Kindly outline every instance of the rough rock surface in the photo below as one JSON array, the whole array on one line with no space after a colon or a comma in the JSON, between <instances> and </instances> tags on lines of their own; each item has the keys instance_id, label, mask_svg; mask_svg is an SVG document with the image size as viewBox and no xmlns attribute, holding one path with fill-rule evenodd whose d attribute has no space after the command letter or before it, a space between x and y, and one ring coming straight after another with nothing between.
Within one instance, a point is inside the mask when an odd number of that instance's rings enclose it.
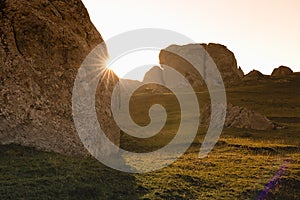
<instances>
[{"instance_id":1,"label":"rough rock surface","mask_svg":"<svg viewBox=\"0 0 300 200\"><path fill-rule=\"evenodd\" d=\"M209 43L211 44L202 44L206 50L212 58L217 66L220 72L222 77L225 84L226 85L231 85L239 83L241 80L241 73L237 65L237 63L236 59L234 55L226 46L219 44Z\"/></svg>"},{"instance_id":2,"label":"rough rock surface","mask_svg":"<svg viewBox=\"0 0 300 200\"><path fill-rule=\"evenodd\" d=\"M245 76L245 75L241 67L239 67L237 72L238 72L239 77L242 78Z\"/></svg>"},{"instance_id":3,"label":"rough rock surface","mask_svg":"<svg viewBox=\"0 0 300 200\"><path fill-rule=\"evenodd\" d=\"M260 72L256 70L252 70L252 71L245 75L243 79L243 81L258 80L260 80L264 78L265 76Z\"/></svg>"},{"instance_id":4,"label":"rough rock surface","mask_svg":"<svg viewBox=\"0 0 300 200\"><path fill-rule=\"evenodd\" d=\"M280 67L274 69L271 75L271 76L275 77L282 76L286 76L294 73L293 72L289 67L284 66L280 66Z\"/></svg>"},{"instance_id":5,"label":"rough rock surface","mask_svg":"<svg viewBox=\"0 0 300 200\"><path fill-rule=\"evenodd\" d=\"M241 128L257 130L271 130L275 129L280 128L279 126L271 121L265 116L259 113L243 107L237 106L233 106L232 104L228 104L227 107L225 122L224 127L228 127ZM207 127L209 123L211 118L211 107L209 103L202 108L201 113L201 124ZM216 114L215 116L217 117L220 115Z\"/></svg>"},{"instance_id":6,"label":"rough rock surface","mask_svg":"<svg viewBox=\"0 0 300 200\"><path fill-rule=\"evenodd\" d=\"M1 68L0 75L0 144L15 143L37 147L37 148L67 154L85 154L86 152L77 135L72 117L71 97L75 77L82 62L89 52L98 44L103 41L100 35L91 22L86 9L80 0L34 0L30 1L24 0L0 0L0 64ZM109 134L120 134L115 127ZM106 125L110 126L110 122L106 121Z\"/></svg>"},{"instance_id":7,"label":"rough rock surface","mask_svg":"<svg viewBox=\"0 0 300 200\"><path fill-rule=\"evenodd\" d=\"M207 76L210 73L212 73L209 64L208 53L215 63L219 70L224 82L226 86L234 85L239 83L244 75L241 69L237 67L237 63L234 54L224 46L219 44L209 43L211 44L191 44L180 46L176 45L172 45L161 51L159 56L161 67L161 73L158 72L159 68L152 68L145 76L143 81L147 81L155 79L162 77L160 81L172 87L178 87L176 88L184 87L189 83L197 90L205 85L204 80L207 77L202 77L194 68L190 63L176 54L178 52L182 53L182 54L196 62L201 62L203 72L203 76ZM166 66L170 66L180 73L184 76L186 80L184 81L177 76L172 70L166 69L165 65ZM199 45L200 45L204 48L199 48ZM162 76L160 75L162 72ZM206 52L204 50L208 51Z\"/></svg>"}]
</instances>

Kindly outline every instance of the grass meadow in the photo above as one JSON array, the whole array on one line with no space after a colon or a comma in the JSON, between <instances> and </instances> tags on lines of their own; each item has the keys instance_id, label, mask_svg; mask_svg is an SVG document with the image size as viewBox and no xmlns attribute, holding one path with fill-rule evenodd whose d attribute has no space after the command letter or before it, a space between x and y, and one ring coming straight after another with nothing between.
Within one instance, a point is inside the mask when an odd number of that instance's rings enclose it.
<instances>
[{"instance_id":1,"label":"grass meadow","mask_svg":"<svg viewBox=\"0 0 300 200\"><path fill-rule=\"evenodd\" d=\"M200 126L197 136L187 152L171 165L158 171L144 174L130 174L110 169L91 157L82 158L65 156L54 153L38 151L33 148L14 145L0 146L0 199L153 199L157 200L162 199L300 199L300 74L296 73L286 78L270 78L266 80L251 82L245 82L238 86L226 89L228 102L234 105L244 106L264 114L269 118L279 124L288 127L285 129L264 131L230 128L224 129L218 142L207 158L199 159L198 155L201 144L206 133L206 128ZM168 143L174 136L180 122L180 109L173 95L169 93L157 94L139 92L131 100L132 117L138 124L143 125L149 124L148 108L155 103L162 103L168 112L167 123L160 133L155 136L145 140L133 138L123 132L121 138L121 148L137 152L148 152L160 148ZM209 101L208 93L204 91L197 94L199 101L201 105Z\"/></svg>"}]
</instances>

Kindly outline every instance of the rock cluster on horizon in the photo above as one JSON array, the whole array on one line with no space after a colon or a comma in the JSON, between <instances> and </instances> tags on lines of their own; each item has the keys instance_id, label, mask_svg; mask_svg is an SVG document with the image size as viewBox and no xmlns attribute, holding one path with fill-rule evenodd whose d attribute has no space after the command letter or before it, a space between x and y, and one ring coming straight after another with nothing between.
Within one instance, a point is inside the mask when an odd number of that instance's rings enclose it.
<instances>
[{"instance_id":1,"label":"rock cluster on horizon","mask_svg":"<svg viewBox=\"0 0 300 200\"><path fill-rule=\"evenodd\" d=\"M155 66L145 73L143 83L155 82L168 85L172 88L184 88L190 83L196 91L202 88L206 85L203 78L194 68L191 64L177 54L179 52L196 62L203 63L201 68L206 70L203 73L204 76L209 74L209 67L206 68L208 55L203 51L205 50L213 60L217 67L222 77L224 84L228 87L237 85L243 81L262 80L268 77L257 70L253 70L245 75L241 67L237 67L237 62L233 52L232 52L225 46L220 44L210 43L209 44L189 44L181 46L177 45L172 45L161 51L159 57L161 67ZM270 77L283 77L294 73L289 67L281 66L274 69ZM185 80L181 80L178 75L178 73L175 73L164 66L170 66L185 77ZM203 46L203 49L199 48L199 45Z\"/></svg>"},{"instance_id":2,"label":"rock cluster on horizon","mask_svg":"<svg viewBox=\"0 0 300 200\"><path fill-rule=\"evenodd\" d=\"M32 146L42 149L67 154L84 154L87 153L77 135L72 117L72 107L71 102L74 80L78 69L89 52L103 40L91 22L87 11L83 4L80 0L57 0L53 1L43 0L2 0L0 6L0 63L1 67L0 78L1 107L0 114L0 144L16 143L23 145ZM108 113L101 113L100 120L104 127L108 127L108 134L115 143L119 144L119 129L105 116L111 114L108 105L102 105ZM101 98L108 99L109 93L104 93Z\"/></svg>"},{"instance_id":3,"label":"rock cluster on horizon","mask_svg":"<svg viewBox=\"0 0 300 200\"><path fill-rule=\"evenodd\" d=\"M208 74L209 70L207 66L207 55L204 50L209 54L217 66L226 87L238 85L244 81L251 81L264 80L269 77L256 70L253 70L245 75L240 67L237 67L237 62L233 53L224 46L219 44L210 43L210 44L191 44L180 46L176 45L172 45L161 51L159 56L161 67L153 67L145 74L143 82L146 83L153 81L166 85L172 88L185 88L189 83L196 91L205 86L204 80L190 63L178 55L180 54L189 59L195 62L201 63L204 76ZM268 119L263 115L249 109L229 104L227 108L227 115L225 123L225 127L230 127L251 129L258 130L270 130L280 128L279 126ZM293 73L291 69L287 67L281 66L273 71L272 76L281 76L281 77L289 75ZM210 112L208 106L206 106L202 115L202 120L204 124L207 124L210 119ZM175 72L167 68L166 66L172 66L177 72ZM179 79L178 72L182 74L185 80ZM203 45L203 49L199 48L199 45ZM151 88L155 91L155 88Z\"/></svg>"},{"instance_id":4,"label":"rock cluster on horizon","mask_svg":"<svg viewBox=\"0 0 300 200\"><path fill-rule=\"evenodd\" d=\"M143 82L147 83L152 80L154 80L161 83L166 84L172 88L183 88L190 83L194 89L198 90L206 85L204 81L210 74L212 69L211 68L208 57L210 56L213 60L221 74L225 85L229 86L238 84L241 80L243 78L244 74L241 68L237 66L237 62L234 55L226 46L219 44L210 43L210 44L190 44L181 46L176 45L172 45L161 51L159 56L161 67L154 67L145 74ZM199 63L203 63L201 67L203 71L203 77L197 72L191 64L184 59L186 56L194 61ZM180 73L184 76L186 80L180 79L176 72L167 68L166 66L170 66ZM177 52L183 54L183 58L177 54ZM200 46L203 48L199 48Z\"/></svg>"}]
</instances>

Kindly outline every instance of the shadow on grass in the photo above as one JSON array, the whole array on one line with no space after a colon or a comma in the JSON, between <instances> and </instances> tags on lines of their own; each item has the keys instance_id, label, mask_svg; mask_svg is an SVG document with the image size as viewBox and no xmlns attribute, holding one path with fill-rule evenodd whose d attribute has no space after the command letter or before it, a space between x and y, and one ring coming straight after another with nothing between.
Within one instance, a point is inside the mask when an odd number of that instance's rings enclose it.
<instances>
[{"instance_id":1,"label":"shadow on grass","mask_svg":"<svg viewBox=\"0 0 300 200\"><path fill-rule=\"evenodd\" d=\"M91 158L79 158L64 156L54 153L41 152L31 148L14 145L7 145L5 146L0 146L0 199L138 199L137 188L134 177L130 174L121 172L108 168L96 160Z\"/></svg>"}]
</instances>

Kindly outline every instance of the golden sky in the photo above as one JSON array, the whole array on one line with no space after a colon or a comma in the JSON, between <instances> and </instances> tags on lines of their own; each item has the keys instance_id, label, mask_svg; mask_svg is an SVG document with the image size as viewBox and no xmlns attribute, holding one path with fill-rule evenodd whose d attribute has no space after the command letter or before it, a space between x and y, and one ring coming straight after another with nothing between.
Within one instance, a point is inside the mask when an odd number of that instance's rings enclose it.
<instances>
[{"instance_id":1,"label":"golden sky","mask_svg":"<svg viewBox=\"0 0 300 200\"><path fill-rule=\"evenodd\" d=\"M238 63L246 73L254 69L256 69L266 74L270 74L274 68L283 65L289 66L295 71L300 71L300 1L296 0L189 0L111 0L107 1L91 0L83 0L89 12L93 22L105 40L123 32L139 28L160 28L167 29L181 33L189 37L198 43L210 43L208 42L220 43L228 47L236 56ZM157 63L157 56L158 52L153 52L148 55L148 59L146 55L142 56L144 64ZM133 65L133 61L128 58L123 61L118 63L123 69ZM122 74L122 69L119 70L118 74Z\"/></svg>"}]
</instances>

